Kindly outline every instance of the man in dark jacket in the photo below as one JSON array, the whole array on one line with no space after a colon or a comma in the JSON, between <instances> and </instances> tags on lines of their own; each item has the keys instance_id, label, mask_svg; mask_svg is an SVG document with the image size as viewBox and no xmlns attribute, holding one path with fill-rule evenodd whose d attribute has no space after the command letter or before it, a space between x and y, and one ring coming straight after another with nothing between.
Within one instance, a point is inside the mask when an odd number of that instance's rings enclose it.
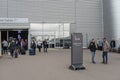
<instances>
[{"instance_id":1,"label":"man in dark jacket","mask_svg":"<svg viewBox=\"0 0 120 80\"><path fill-rule=\"evenodd\" d=\"M34 40L33 40L31 44L31 48L34 49L34 56L36 53L36 44Z\"/></svg>"},{"instance_id":2,"label":"man in dark jacket","mask_svg":"<svg viewBox=\"0 0 120 80\"><path fill-rule=\"evenodd\" d=\"M102 58L103 56L103 62L101 62L107 64L108 62L108 54L110 46L106 38L103 38L103 53Z\"/></svg>"},{"instance_id":3,"label":"man in dark jacket","mask_svg":"<svg viewBox=\"0 0 120 80\"><path fill-rule=\"evenodd\" d=\"M92 63L95 64L94 58L95 58L96 47L94 39L93 38L89 45L90 51L91 51L92 59Z\"/></svg>"},{"instance_id":4,"label":"man in dark jacket","mask_svg":"<svg viewBox=\"0 0 120 80\"><path fill-rule=\"evenodd\" d=\"M14 55L14 50L16 47L15 39L14 41L13 39L11 43L10 44L10 48L9 46L11 56L12 56L13 59Z\"/></svg>"},{"instance_id":5,"label":"man in dark jacket","mask_svg":"<svg viewBox=\"0 0 120 80\"><path fill-rule=\"evenodd\" d=\"M43 42L44 52L47 52L48 44L47 45L47 40L44 40Z\"/></svg>"}]
</instances>

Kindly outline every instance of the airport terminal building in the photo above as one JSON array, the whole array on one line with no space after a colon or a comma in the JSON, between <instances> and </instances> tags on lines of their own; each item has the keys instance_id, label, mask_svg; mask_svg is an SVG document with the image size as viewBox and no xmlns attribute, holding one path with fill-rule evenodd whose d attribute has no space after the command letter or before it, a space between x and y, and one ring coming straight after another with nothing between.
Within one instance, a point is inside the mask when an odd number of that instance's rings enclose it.
<instances>
[{"instance_id":1,"label":"airport terminal building","mask_svg":"<svg viewBox=\"0 0 120 80\"><path fill-rule=\"evenodd\" d=\"M119 37L120 31L120 27L119 29L120 22L119 24L120 18L120 4L119 6L120 1L118 0L0 0L0 42L4 39L8 40L10 36L11 37L18 38L28 39L29 47L31 41L32 31L31 24L41 24L43 29L44 27L45 24L53 24L58 25L59 36L63 34L63 38L64 36L65 32L65 25L68 24L70 29L69 30L69 36L65 36L68 37L70 36L70 33L82 33L83 35L83 46L86 47L88 46L89 41L93 38L97 39L97 38L101 39L104 37L108 38L108 40L114 39L116 40L118 44L117 46L119 46L120 36ZM44 34L44 30L42 29L43 30L35 30L42 33L38 35L41 36L43 40L44 38L42 37L47 36L55 38L55 32L51 33L53 34L48 33ZM63 27L60 31L60 27L63 26Z\"/></svg>"}]
</instances>

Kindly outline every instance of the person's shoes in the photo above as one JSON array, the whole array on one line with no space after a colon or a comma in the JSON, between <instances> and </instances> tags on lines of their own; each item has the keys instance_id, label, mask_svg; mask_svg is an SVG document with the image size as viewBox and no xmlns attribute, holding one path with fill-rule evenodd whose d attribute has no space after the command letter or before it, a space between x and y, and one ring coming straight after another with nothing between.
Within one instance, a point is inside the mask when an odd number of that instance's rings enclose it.
<instances>
[{"instance_id":1,"label":"person's shoes","mask_svg":"<svg viewBox=\"0 0 120 80\"><path fill-rule=\"evenodd\" d=\"M92 62L94 64L97 62Z\"/></svg>"},{"instance_id":2,"label":"person's shoes","mask_svg":"<svg viewBox=\"0 0 120 80\"><path fill-rule=\"evenodd\" d=\"M106 62L100 62L104 64Z\"/></svg>"},{"instance_id":3,"label":"person's shoes","mask_svg":"<svg viewBox=\"0 0 120 80\"><path fill-rule=\"evenodd\" d=\"M107 62L104 63L107 64Z\"/></svg>"}]
</instances>

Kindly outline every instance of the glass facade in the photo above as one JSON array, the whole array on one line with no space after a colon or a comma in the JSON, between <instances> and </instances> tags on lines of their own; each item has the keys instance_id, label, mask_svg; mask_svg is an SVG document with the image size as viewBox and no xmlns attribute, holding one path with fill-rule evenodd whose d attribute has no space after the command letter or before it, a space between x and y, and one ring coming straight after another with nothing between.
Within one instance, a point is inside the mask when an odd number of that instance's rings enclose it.
<instances>
[{"instance_id":1,"label":"glass facade","mask_svg":"<svg viewBox=\"0 0 120 80\"><path fill-rule=\"evenodd\" d=\"M53 44L57 47L63 47L64 45L64 39L66 39L70 37L70 24L68 23L64 23L60 24L58 23L54 24L50 24L44 23L38 24L32 23L30 26L31 36L36 38L36 40L41 40L42 41L46 39L48 40L49 44Z\"/></svg>"}]
</instances>

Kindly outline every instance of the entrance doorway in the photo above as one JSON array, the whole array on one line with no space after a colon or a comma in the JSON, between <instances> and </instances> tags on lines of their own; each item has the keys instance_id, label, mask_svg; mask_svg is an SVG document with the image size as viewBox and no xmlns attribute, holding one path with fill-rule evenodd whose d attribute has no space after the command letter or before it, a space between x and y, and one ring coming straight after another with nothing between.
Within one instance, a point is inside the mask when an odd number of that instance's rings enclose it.
<instances>
[{"instance_id":1,"label":"entrance doorway","mask_svg":"<svg viewBox=\"0 0 120 80\"><path fill-rule=\"evenodd\" d=\"M9 30L1 30L1 40L4 41L2 40L7 40L7 42L10 37L14 38L18 40L19 39L28 39L28 29L18 30L13 30L7 29Z\"/></svg>"},{"instance_id":2,"label":"entrance doorway","mask_svg":"<svg viewBox=\"0 0 120 80\"><path fill-rule=\"evenodd\" d=\"M1 31L1 41L6 40L7 40L7 31Z\"/></svg>"}]
</instances>

